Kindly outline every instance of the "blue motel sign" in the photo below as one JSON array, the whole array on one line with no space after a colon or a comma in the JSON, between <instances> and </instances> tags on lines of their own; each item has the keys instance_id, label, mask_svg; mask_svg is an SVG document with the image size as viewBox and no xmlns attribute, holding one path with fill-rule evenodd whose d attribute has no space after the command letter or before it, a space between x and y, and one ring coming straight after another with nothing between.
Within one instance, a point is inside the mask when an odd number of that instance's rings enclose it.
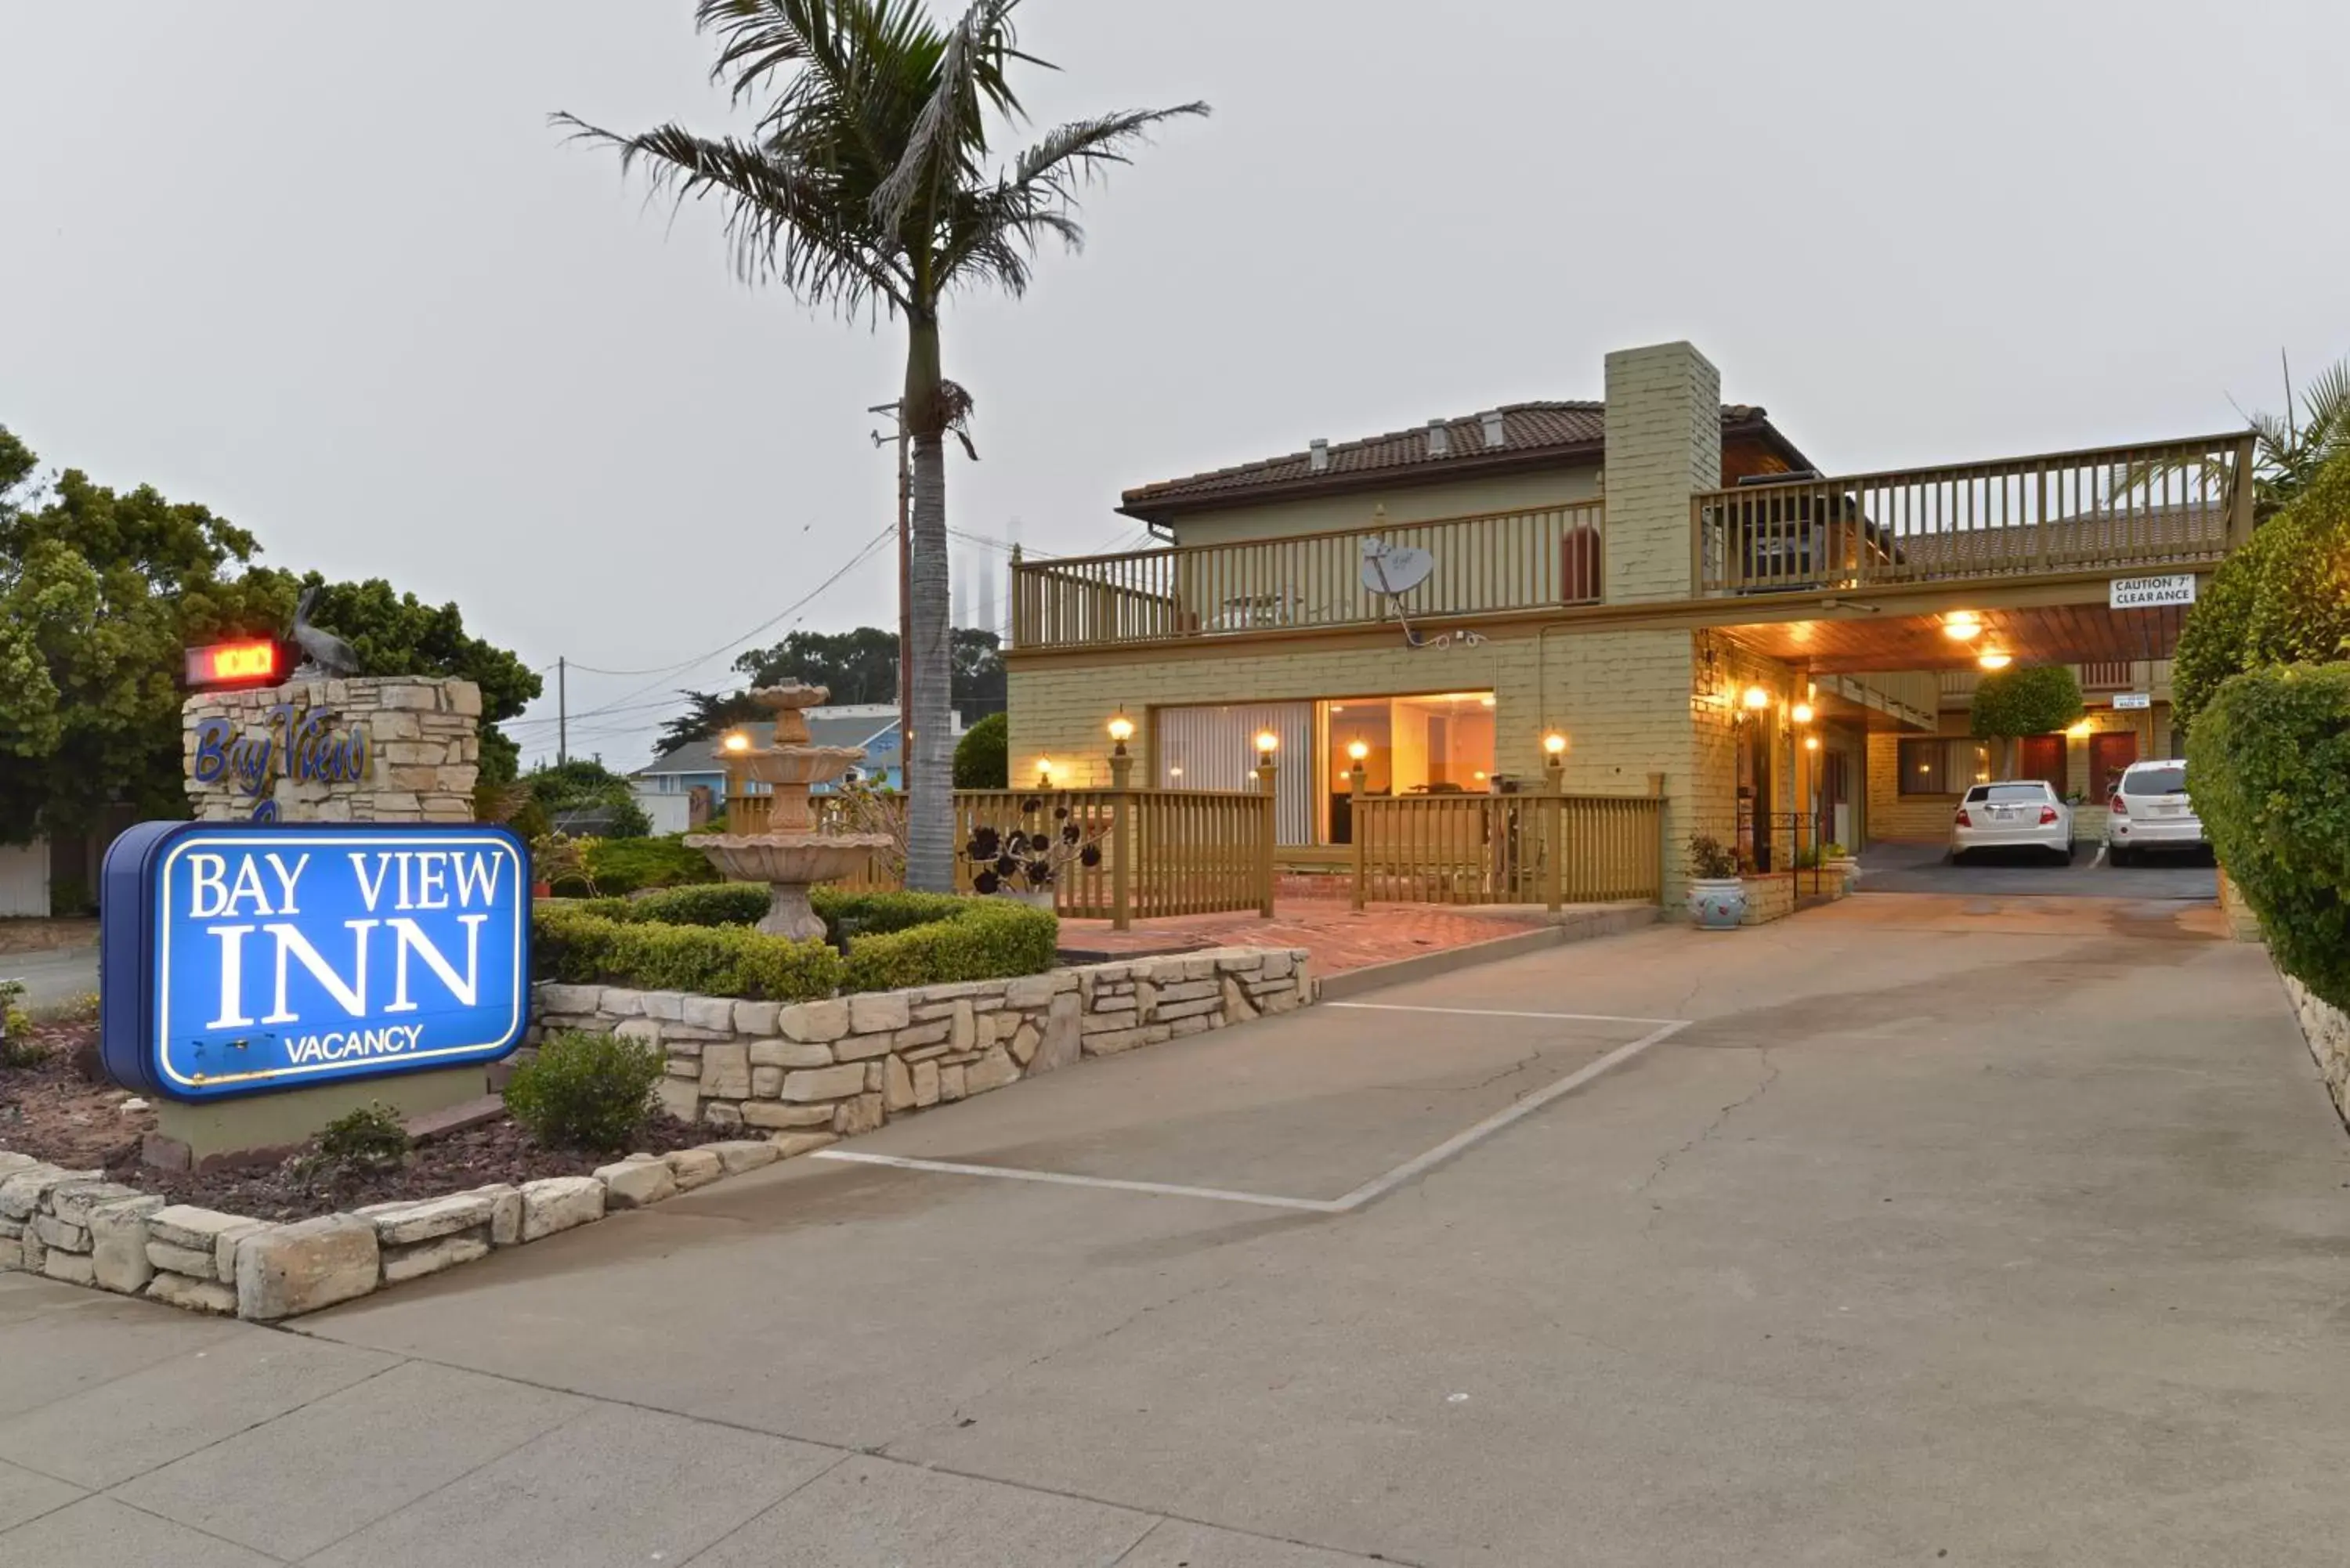
<instances>
[{"instance_id":1,"label":"blue motel sign","mask_svg":"<svg viewBox=\"0 0 2350 1568\"><path fill-rule=\"evenodd\" d=\"M434 1068L484 1064L505 1056L523 1041L529 1004L529 885L527 856L511 831L488 826L333 824L146 823L123 835L107 854L101 890L101 1052L109 1074L124 1085L182 1101L203 1101Z\"/></svg>"}]
</instances>

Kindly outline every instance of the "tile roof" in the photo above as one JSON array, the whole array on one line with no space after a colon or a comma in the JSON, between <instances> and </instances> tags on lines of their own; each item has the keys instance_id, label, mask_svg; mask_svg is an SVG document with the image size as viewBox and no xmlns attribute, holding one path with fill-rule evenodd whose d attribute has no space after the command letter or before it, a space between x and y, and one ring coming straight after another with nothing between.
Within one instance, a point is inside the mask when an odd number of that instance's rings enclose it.
<instances>
[{"instance_id":1,"label":"tile roof","mask_svg":"<svg viewBox=\"0 0 2350 1568\"><path fill-rule=\"evenodd\" d=\"M1345 485L1349 481L1409 468L1468 470L1602 453L1605 441L1605 404L1598 401L1536 401L1501 406L1504 440L1498 450L1484 445L1482 413L1444 421L1450 451L1439 457L1429 454L1427 425L1327 446L1327 467L1315 471L1310 450L1126 490L1119 511L1146 516L1159 509L1191 508L1269 490ZM1767 422L1766 410L1757 405L1723 405L1724 432L1763 431L1792 457L1801 457ZM1406 480L1437 476L1433 473L1396 476Z\"/></svg>"}]
</instances>

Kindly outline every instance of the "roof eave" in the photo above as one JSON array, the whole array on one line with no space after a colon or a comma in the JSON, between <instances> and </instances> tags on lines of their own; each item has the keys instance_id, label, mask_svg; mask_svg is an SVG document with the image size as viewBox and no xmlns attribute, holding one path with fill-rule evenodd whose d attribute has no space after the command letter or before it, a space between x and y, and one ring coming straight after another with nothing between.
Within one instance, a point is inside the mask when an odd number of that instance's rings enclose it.
<instances>
[{"instance_id":1,"label":"roof eave","mask_svg":"<svg viewBox=\"0 0 2350 1568\"><path fill-rule=\"evenodd\" d=\"M1590 465L1604 456L1604 441L1546 446L1520 452L1482 452L1355 472L1339 472L1222 488L1195 495L1153 499L1130 492L1124 495L1117 514L1152 523L1233 505L1443 483L1460 478L1550 467Z\"/></svg>"}]
</instances>

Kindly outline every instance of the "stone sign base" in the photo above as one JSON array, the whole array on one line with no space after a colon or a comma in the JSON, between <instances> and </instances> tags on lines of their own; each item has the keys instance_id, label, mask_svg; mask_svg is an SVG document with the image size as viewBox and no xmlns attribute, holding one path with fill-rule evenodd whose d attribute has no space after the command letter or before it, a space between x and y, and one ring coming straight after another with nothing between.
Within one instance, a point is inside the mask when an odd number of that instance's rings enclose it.
<instances>
[{"instance_id":1,"label":"stone sign base","mask_svg":"<svg viewBox=\"0 0 2350 1568\"><path fill-rule=\"evenodd\" d=\"M422 677L299 678L275 688L200 692L183 704L183 746L192 815L207 822L249 818L263 797L274 800L282 820L347 822L471 822L479 759L480 690L471 680ZM203 746L208 739L220 749L222 766Z\"/></svg>"},{"instance_id":2,"label":"stone sign base","mask_svg":"<svg viewBox=\"0 0 2350 1568\"><path fill-rule=\"evenodd\" d=\"M146 1162L166 1169L204 1169L274 1163L289 1156L336 1117L375 1103L385 1104L405 1118L449 1108L481 1097L489 1092L487 1071L479 1065L409 1073L369 1080L326 1085L204 1104L156 1100L158 1128L145 1139Z\"/></svg>"}]
</instances>

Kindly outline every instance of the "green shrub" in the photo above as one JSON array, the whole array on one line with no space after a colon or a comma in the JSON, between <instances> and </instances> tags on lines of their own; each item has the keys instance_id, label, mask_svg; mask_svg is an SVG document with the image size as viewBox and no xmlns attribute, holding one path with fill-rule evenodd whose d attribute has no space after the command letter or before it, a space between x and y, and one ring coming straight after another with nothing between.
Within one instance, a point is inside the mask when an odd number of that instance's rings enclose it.
<instances>
[{"instance_id":1,"label":"green shrub","mask_svg":"<svg viewBox=\"0 0 2350 1568\"><path fill-rule=\"evenodd\" d=\"M2174 722L2190 733L2196 718L2227 679L2246 670L2284 662L2324 663L2350 657L2350 451L2331 459L2304 490L2228 560L2204 587L2181 631L2173 659Z\"/></svg>"},{"instance_id":2,"label":"green shrub","mask_svg":"<svg viewBox=\"0 0 2350 1568\"><path fill-rule=\"evenodd\" d=\"M717 882L721 877L703 854L684 845L682 834L651 837L592 839L585 841L586 871L596 894L623 895L645 888ZM583 884L556 882L552 890L572 897L588 890Z\"/></svg>"},{"instance_id":3,"label":"green shrub","mask_svg":"<svg viewBox=\"0 0 2350 1568\"><path fill-rule=\"evenodd\" d=\"M608 1034L571 1032L556 1035L541 1044L535 1059L515 1070L504 1092L507 1111L543 1146L607 1153L621 1152L654 1111L654 1089L665 1074L665 1059L658 1045Z\"/></svg>"},{"instance_id":4,"label":"green shrub","mask_svg":"<svg viewBox=\"0 0 2350 1568\"><path fill-rule=\"evenodd\" d=\"M896 891L853 891L819 887L811 889L811 908L824 919L836 943L845 935L883 934L933 921L956 919L973 906L975 900L959 895Z\"/></svg>"},{"instance_id":5,"label":"green shrub","mask_svg":"<svg viewBox=\"0 0 2350 1568\"><path fill-rule=\"evenodd\" d=\"M596 983L786 1002L828 997L840 988L844 970L839 955L822 942L796 942L742 926L707 927L618 919L575 906L542 905L533 912L533 966L536 978L569 983Z\"/></svg>"},{"instance_id":6,"label":"green shrub","mask_svg":"<svg viewBox=\"0 0 2350 1568\"><path fill-rule=\"evenodd\" d=\"M709 927L754 925L769 912L772 892L764 883L720 883L667 888L635 899L617 900L628 912L616 917L633 921Z\"/></svg>"},{"instance_id":7,"label":"green shrub","mask_svg":"<svg viewBox=\"0 0 2350 1568\"><path fill-rule=\"evenodd\" d=\"M2225 681L2208 703L2188 742L2189 781L2192 800L2223 866L2258 917L2278 964L2336 1007L2350 1008L2350 664L2274 666Z\"/></svg>"},{"instance_id":8,"label":"green shrub","mask_svg":"<svg viewBox=\"0 0 2350 1568\"><path fill-rule=\"evenodd\" d=\"M328 1123L317 1138L316 1146L290 1161L291 1173L306 1189L330 1189L369 1175L397 1169L405 1160L412 1145L398 1111L378 1101L350 1111Z\"/></svg>"},{"instance_id":9,"label":"green shrub","mask_svg":"<svg viewBox=\"0 0 2350 1568\"><path fill-rule=\"evenodd\" d=\"M990 714L971 726L957 743L953 759L953 785L959 789L1000 789L1008 788L1008 716L1002 712Z\"/></svg>"},{"instance_id":10,"label":"green shrub","mask_svg":"<svg viewBox=\"0 0 2350 1568\"><path fill-rule=\"evenodd\" d=\"M1055 962L1058 922L1053 913L1008 900L966 898L951 900L961 907L951 917L850 938L847 945L847 989L870 991L1011 977L1044 972Z\"/></svg>"}]
</instances>

